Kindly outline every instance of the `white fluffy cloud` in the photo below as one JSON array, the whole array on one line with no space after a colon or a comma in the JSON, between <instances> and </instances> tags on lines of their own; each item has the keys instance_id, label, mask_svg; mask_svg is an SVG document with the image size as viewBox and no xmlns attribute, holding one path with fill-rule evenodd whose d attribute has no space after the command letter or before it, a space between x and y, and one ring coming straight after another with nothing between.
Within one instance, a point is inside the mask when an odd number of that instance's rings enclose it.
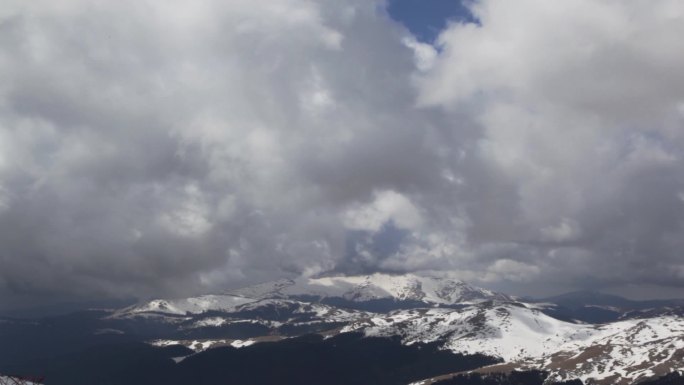
<instances>
[{"instance_id":1,"label":"white fluffy cloud","mask_svg":"<svg viewBox=\"0 0 684 385\"><path fill-rule=\"evenodd\" d=\"M679 258L682 210L673 202L682 183L682 166L684 82L678 71L684 64L684 51L677 48L678 38L684 31L684 4L676 1L575 1L565 2L482 0L471 7L480 24L453 24L437 39L441 52L430 72L419 77L420 105L439 106L451 112L471 115L483 132L471 154L489 165L512 196L499 196L499 204L504 210L498 220L508 222L506 226L490 225L482 228L482 236L489 237L494 229L527 248L532 243L542 255L565 248L594 256L584 263L594 264L596 275L577 268L573 279L613 284L613 280L659 279L678 286L682 282L668 272L667 266ZM478 228L490 215L475 198L474 209L469 210L470 218ZM544 260L538 260L535 265L544 266Z\"/></svg>"},{"instance_id":2,"label":"white fluffy cloud","mask_svg":"<svg viewBox=\"0 0 684 385\"><path fill-rule=\"evenodd\" d=\"M380 230L385 223L392 221L397 228L408 229L418 229L422 223L422 218L416 207L405 196L390 190L388 191L375 192L373 202L349 209L345 214L345 225L348 229L355 230L362 230L376 232Z\"/></svg>"}]
</instances>

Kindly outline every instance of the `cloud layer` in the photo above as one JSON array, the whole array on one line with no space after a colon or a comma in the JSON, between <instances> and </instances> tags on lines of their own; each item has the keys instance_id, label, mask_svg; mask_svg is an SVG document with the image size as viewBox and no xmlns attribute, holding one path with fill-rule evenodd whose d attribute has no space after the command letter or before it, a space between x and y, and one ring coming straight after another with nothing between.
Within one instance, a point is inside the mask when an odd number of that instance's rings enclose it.
<instances>
[{"instance_id":1,"label":"cloud layer","mask_svg":"<svg viewBox=\"0 0 684 385\"><path fill-rule=\"evenodd\" d=\"M440 34L436 48L418 42L385 14L383 2L282 0L264 2L202 0L197 2L139 1L100 2L10 2L0 14L0 296L7 304L116 296L182 295L292 275L327 272L445 270L476 283L526 292L591 287L649 286L655 296L684 285L684 170L681 157L684 146L684 56L677 39L684 34L684 6L678 1L578 1L552 5L540 0L483 0L471 5L477 24L452 24Z\"/></svg>"}]
</instances>

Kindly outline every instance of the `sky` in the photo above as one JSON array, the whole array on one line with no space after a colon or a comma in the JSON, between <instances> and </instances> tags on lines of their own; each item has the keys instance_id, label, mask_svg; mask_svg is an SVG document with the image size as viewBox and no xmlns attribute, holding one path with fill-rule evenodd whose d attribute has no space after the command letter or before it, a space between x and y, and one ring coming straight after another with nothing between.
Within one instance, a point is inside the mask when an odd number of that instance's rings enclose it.
<instances>
[{"instance_id":1,"label":"sky","mask_svg":"<svg viewBox=\"0 0 684 385\"><path fill-rule=\"evenodd\" d=\"M102 1L86 0L34 1L8 0L0 11L0 309L105 299L191 296L286 277L383 272L439 272L485 287L517 294L543 296L579 289L600 290L637 297L678 297L684 288L684 96L683 3L678 0L518 0L477 0L461 4L442 0L294 0Z\"/></svg>"},{"instance_id":2,"label":"sky","mask_svg":"<svg viewBox=\"0 0 684 385\"><path fill-rule=\"evenodd\" d=\"M383 7L392 19L396 20L409 30L412 35L419 41L424 43L433 44L441 31L446 28L449 23L453 23L464 22L473 23L477 22L466 3L461 0L389 0Z\"/></svg>"}]
</instances>

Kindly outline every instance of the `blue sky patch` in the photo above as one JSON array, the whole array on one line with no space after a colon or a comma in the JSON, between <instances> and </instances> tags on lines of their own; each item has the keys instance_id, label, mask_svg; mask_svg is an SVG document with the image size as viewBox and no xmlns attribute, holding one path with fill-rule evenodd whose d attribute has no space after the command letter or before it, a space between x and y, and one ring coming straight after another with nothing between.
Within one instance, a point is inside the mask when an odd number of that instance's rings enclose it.
<instances>
[{"instance_id":1,"label":"blue sky patch","mask_svg":"<svg viewBox=\"0 0 684 385\"><path fill-rule=\"evenodd\" d=\"M469 22L474 22L475 20L467 7L464 6L462 0L389 0L387 11L391 17L405 25L416 37L420 41L428 43L433 43L439 33L447 24L449 20Z\"/></svg>"}]
</instances>

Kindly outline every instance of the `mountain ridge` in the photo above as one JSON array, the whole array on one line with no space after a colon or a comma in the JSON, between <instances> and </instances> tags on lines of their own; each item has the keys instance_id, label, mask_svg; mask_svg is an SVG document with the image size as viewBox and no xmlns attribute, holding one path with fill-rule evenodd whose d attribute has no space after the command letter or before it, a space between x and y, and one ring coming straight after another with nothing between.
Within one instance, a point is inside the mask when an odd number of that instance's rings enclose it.
<instances>
[{"instance_id":1,"label":"mountain ridge","mask_svg":"<svg viewBox=\"0 0 684 385\"><path fill-rule=\"evenodd\" d=\"M491 300L511 301L512 297L466 284L462 281L450 278L411 274L395 275L376 273L367 275L349 276L338 275L315 278L301 277L294 279L283 279L254 285L239 289L226 291L222 294L211 294L175 300L163 299L156 299L125 308L120 314L133 314L154 313L174 315L197 314L208 311L235 311L242 305L262 299L286 299L297 300L301 299L317 302L333 299L345 300L347 307L352 307L356 304L376 301L409 302L412 307L423 306L448 306L461 305Z\"/></svg>"},{"instance_id":2,"label":"mountain ridge","mask_svg":"<svg viewBox=\"0 0 684 385\"><path fill-rule=\"evenodd\" d=\"M71 332L86 347L91 345L90 338L107 343L113 341L144 342L145 346L160 350L159 354L181 366L187 360L194 362L215 354L204 354L217 349L255 349L262 352L280 348L278 344L309 335L316 335L324 340L358 335L365 339L387 339L393 341L389 346L404 346L419 350L424 345L465 357L485 357L495 365L487 367L486 371L542 371L550 383L580 380L586 384L607 385L630 385L684 370L684 319L679 308L632 309L614 307L616 301L627 307L630 301L608 296L598 297L604 302L597 302L595 293L570 293L554 303L529 301L479 288L449 277L422 276L417 274L394 275L378 273L356 276L301 277L264 283L222 293L175 299L157 299L111 311L94 312L62 318L0 324L0 330L6 337L18 335L16 330L22 330L24 338L53 338L55 327L75 327ZM610 316L610 321L590 322L576 317L589 310ZM576 307L568 308L564 300L575 301ZM424 384L437 382L426 378ZM621 382L614 382L616 372ZM73 340L72 336L57 341Z\"/></svg>"}]
</instances>

